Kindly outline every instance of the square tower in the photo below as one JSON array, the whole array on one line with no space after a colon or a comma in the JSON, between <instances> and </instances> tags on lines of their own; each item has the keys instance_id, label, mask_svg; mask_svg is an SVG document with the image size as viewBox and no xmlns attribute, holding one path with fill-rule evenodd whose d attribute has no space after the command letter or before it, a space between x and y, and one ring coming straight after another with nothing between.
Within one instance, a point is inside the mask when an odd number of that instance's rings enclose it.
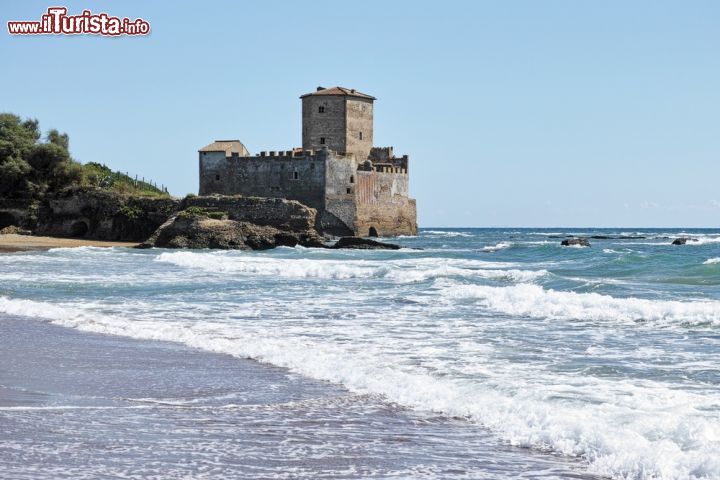
<instances>
[{"instance_id":1,"label":"square tower","mask_svg":"<svg viewBox=\"0 0 720 480\"><path fill-rule=\"evenodd\" d=\"M318 86L317 91L301 96L302 104L302 148L307 149L321 149L325 147L336 152L347 154L353 154L357 163L362 163L367 159L373 144L373 104L375 97L354 90L341 87L324 88Z\"/></svg>"}]
</instances>

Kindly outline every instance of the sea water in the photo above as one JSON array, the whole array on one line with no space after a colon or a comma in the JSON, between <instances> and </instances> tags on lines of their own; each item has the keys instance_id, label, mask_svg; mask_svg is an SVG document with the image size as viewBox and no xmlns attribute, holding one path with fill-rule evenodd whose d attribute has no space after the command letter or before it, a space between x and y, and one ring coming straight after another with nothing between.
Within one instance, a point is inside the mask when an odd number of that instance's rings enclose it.
<instances>
[{"instance_id":1,"label":"sea water","mask_svg":"<svg viewBox=\"0 0 720 480\"><path fill-rule=\"evenodd\" d=\"M423 229L418 236L391 239L404 247L396 251L377 251L280 248L266 252L100 248L53 249L49 251L0 255L0 313L27 322L43 321L74 330L151 342L175 342L180 348L230 355L231 361L251 360L316 384L314 388L350 392L352 401L339 407L324 400L313 406L314 415L351 419L367 408L368 427L334 434L332 442L365 448L377 439L370 434L374 426L412 417L416 436L438 439L432 449L414 448L420 467L390 468L389 462L365 471L361 464L334 471L316 457L310 469L289 471L281 462L262 475L295 478L374 476L404 478L508 478L514 467L494 475L492 466L472 465L477 449L491 449L496 458L526 452L529 464L549 457L565 463L561 470L536 470L534 477L593 475L615 478L720 478L720 230L542 229ZM0 407L0 427L10 424L21 437L20 416L26 411ZM590 237L590 248L561 247L560 241L570 235ZM262 410L265 422L287 422L288 409ZM193 428L193 410L183 410L189 433ZM680 235L696 240L681 246L670 245ZM104 411L89 409L86 421L95 421ZM434 457L444 441L449 452ZM237 403L231 396L217 405ZM33 422L47 419L34 412ZM59 429L64 419L52 418ZM516 477L527 471L518 465Z\"/></svg>"}]
</instances>

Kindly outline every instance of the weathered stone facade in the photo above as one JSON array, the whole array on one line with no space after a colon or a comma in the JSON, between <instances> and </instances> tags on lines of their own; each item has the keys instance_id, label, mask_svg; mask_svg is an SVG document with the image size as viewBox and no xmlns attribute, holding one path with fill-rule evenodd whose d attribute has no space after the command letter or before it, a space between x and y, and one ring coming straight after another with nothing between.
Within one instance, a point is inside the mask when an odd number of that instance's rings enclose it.
<instances>
[{"instance_id":1,"label":"weathered stone facade","mask_svg":"<svg viewBox=\"0 0 720 480\"><path fill-rule=\"evenodd\" d=\"M395 158L392 147L374 148L372 144L373 132L373 97L348 89L333 87L302 96L303 108L303 147L294 150L262 152L254 156L243 154L244 146L238 141L217 141L199 151L200 195L218 194L284 198L298 201L317 210L316 227L322 232L337 235L372 235L387 236L416 233L416 202L408 196L408 157ZM230 149L228 142L235 142Z\"/></svg>"}]
</instances>

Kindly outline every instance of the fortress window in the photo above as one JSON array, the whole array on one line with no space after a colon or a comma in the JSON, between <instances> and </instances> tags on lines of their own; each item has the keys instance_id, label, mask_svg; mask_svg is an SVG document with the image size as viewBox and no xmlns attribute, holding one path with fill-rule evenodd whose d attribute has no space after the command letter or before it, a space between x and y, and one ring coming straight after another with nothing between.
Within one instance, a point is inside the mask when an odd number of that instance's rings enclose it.
<instances>
[{"instance_id":1,"label":"fortress window","mask_svg":"<svg viewBox=\"0 0 720 480\"><path fill-rule=\"evenodd\" d=\"M318 113L325 113L325 107L323 106L319 106L318 111Z\"/></svg>"},{"instance_id":2,"label":"fortress window","mask_svg":"<svg viewBox=\"0 0 720 480\"><path fill-rule=\"evenodd\" d=\"M350 177L350 183L354 183L354 177L352 174Z\"/></svg>"},{"instance_id":3,"label":"fortress window","mask_svg":"<svg viewBox=\"0 0 720 480\"><path fill-rule=\"evenodd\" d=\"M218 181L220 180L220 175L215 175L215 180Z\"/></svg>"},{"instance_id":4,"label":"fortress window","mask_svg":"<svg viewBox=\"0 0 720 480\"><path fill-rule=\"evenodd\" d=\"M351 188L347 188L346 190L347 194L351 194L352 193L352 189Z\"/></svg>"},{"instance_id":5,"label":"fortress window","mask_svg":"<svg viewBox=\"0 0 720 480\"><path fill-rule=\"evenodd\" d=\"M326 141L325 137L320 137L320 144L325 144L326 142Z\"/></svg>"},{"instance_id":6,"label":"fortress window","mask_svg":"<svg viewBox=\"0 0 720 480\"><path fill-rule=\"evenodd\" d=\"M363 131L359 132L359 140L362 140L363 138L363 132L361 132Z\"/></svg>"},{"instance_id":7,"label":"fortress window","mask_svg":"<svg viewBox=\"0 0 720 480\"><path fill-rule=\"evenodd\" d=\"M299 178L299 173L296 171L294 171L293 174L293 178L294 180L298 180Z\"/></svg>"}]
</instances>

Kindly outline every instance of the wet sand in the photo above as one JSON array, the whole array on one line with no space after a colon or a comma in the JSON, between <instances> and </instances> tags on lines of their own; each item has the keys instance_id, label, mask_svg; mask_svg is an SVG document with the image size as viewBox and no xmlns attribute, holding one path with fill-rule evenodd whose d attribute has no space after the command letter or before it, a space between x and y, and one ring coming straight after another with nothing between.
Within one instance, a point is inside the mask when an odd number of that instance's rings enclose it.
<instances>
[{"instance_id":1,"label":"wet sand","mask_svg":"<svg viewBox=\"0 0 720 480\"><path fill-rule=\"evenodd\" d=\"M192 349L169 342L153 342L82 332L33 319L0 314L0 447L0 469L3 479L112 478L335 478L583 478L588 478L578 461L500 444L486 430L463 419L423 415L385 401L382 397L354 394L339 386L309 379L276 367L244 359Z\"/></svg>"},{"instance_id":2,"label":"wet sand","mask_svg":"<svg viewBox=\"0 0 720 480\"><path fill-rule=\"evenodd\" d=\"M134 247L139 243L133 242L120 242L102 241L78 238L63 238L39 236L11 234L0 235L0 253L6 253L24 251L28 251L47 250L53 248L69 248L86 246L101 247Z\"/></svg>"}]
</instances>

